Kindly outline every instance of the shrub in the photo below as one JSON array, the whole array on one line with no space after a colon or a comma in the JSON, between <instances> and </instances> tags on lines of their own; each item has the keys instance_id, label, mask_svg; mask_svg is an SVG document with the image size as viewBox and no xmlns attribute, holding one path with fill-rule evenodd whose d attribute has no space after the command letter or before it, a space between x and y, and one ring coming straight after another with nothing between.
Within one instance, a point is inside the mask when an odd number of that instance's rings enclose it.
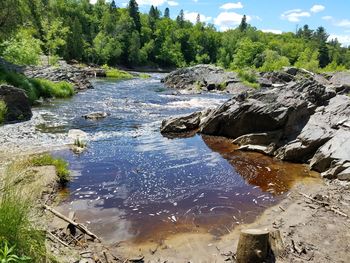
<instances>
[{"instance_id":1,"label":"shrub","mask_svg":"<svg viewBox=\"0 0 350 263\"><path fill-rule=\"evenodd\" d=\"M60 158L55 158L48 154L44 154L42 155L36 156L30 159L29 162L31 166L44 166L51 165L55 166L57 174L58 178L59 176L59 181L61 184L65 184L70 181L70 172L68 168L68 163L64 160Z\"/></svg>"},{"instance_id":2,"label":"shrub","mask_svg":"<svg viewBox=\"0 0 350 263\"><path fill-rule=\"evenodd\" d=\"M132 79L133 77L130 73L116 69L107 69L106 72L106 76L110 78L118 79L119 80L128 79Z\"/></svg>"},{"instance_id":3,"label":"shrub","mask_svg":"<svg viewBox=\"0 0 350 263\"><path fill-rule=\"evenodd\" d=\"M1 100L0 101L0 124L2 124L5 120L6 115L7 111L7 107L5 102Z\"/></svg>"},{"instance_id":4,"label":"shrub","mask_svg":"<svg viewBox=\"0 0 350 263\"><path fill-rule=\"evenodd\" d=\"M290 66L290 63L288 58L283 56L279 56L278 52L270 50L265 50L263 54L264 63L263 63L262 67L259 68L260 71L267 72L272 71L279 70L286 66Z\"/></svg>"},{"instance_id":5,"label":"shrub","mask_svg":"<svg viewBox=\"0 0 350 263\"><path fill-rule=\"evenodd\" d=\"M245 69L243 70L237 70L238 74L238 78L239 77L241 81L246 81L252 83L256 83L257 81L257 76L255 70L249 69Z\"/></svg>"},{"instance_id":6,"label":"shrub","mask_svg":"<svg viewBox=\"0 0 350 263\"><path fill-rule=\"evenodd\" d=\"M149 74L141 73L140 72L139 77L142 79L147 79L151 77Z\"/></svg>"}]
</instances>

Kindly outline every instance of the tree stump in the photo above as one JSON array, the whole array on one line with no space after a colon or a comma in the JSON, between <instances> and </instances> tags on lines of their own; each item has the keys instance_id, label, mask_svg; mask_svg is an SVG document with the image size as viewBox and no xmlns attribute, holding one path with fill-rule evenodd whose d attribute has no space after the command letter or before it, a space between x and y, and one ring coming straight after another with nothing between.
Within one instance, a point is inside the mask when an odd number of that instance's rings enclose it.
<instances>
[{"instance_id":1,"label":"tree stump","mask_svg":"<svg viewBox=\"0 0 350 263\"><path fill-rule=\"evenodd\" d=\"M269 231L265 230L255 229L245 229L247 230L242 230L240 236L237 251L237 263L261 263L266 261L268 255Z\"/></svg>"}]
</instances>

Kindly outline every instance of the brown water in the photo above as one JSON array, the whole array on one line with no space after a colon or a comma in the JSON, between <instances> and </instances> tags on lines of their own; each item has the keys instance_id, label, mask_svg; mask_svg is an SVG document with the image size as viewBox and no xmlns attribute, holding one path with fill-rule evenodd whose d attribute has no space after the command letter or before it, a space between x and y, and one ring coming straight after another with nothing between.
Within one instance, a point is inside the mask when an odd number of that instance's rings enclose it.
<instances>
[{"instance_id":1,"label":"brown water","mask_svg":"<svg viewBox=\"0 0 350 263\"><path fill-rule=\"evenodd\" d=\"M160 123L162 119L179 114L185 114L222 103L229 96L212 94L174 96L171 91L164 89L157 75L148 80L135 80L119 82L101 81L95 83L95 89L78 95L70 101L56 102L43 110L47 120L46 124L39 127L42 131L62 133L72 128L82 129L89 134L89 150L80 155L75 155L67 150L53 153L70 161L74 179L65 191L65 200L59 209L67 214L69 209L76 211L78 220L87 224L90 229L109 242L128 241L138 243L149 241L159 241L177 233L209 233L215 236L221 236L231 231L236 225L251 222L267 208L275 204L285 196L294 182L311 176L304 166L284 163L256 153L241 152L227 139L196 135L190 138L169 139L162 136L159 132ZM92 111L107 111L112 115L108 118L97 122L81 119L82 115Z\"/></svg>"}]
</instances>

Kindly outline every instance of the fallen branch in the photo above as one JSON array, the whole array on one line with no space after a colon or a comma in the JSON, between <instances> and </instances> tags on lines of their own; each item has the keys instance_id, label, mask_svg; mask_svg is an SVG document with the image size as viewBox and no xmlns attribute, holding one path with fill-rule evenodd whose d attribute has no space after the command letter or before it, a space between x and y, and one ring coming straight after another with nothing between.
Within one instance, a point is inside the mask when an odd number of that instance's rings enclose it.
<instances>
[{"instance_id":1,"label":"fallen branch","mask_svg":"<svg viewBox=\"0 0 350 263\"><path fill-rule=\"evenodd\" d=\"M50 232L48 230L47 234L48 232L49 236L50 237L57 241L61 244L65 246L65 247L69 247L69 245L67 244L59 238Z\"/></svg>"},{"instance_id":2,"label":"fallen branch","mask_svg":"<svg viewBox=\"0 0 350 263\"><path fill-rule=\"evenodd\" d=\"M55 210L51 207L47 205L43 205L44 208L49 211L55 215L59 218L69 223L74 226L85 234L89 236L94 240L101 241L96 235L91 232L83 225L79 223L75 222L67 217L63 215L57 211Z\"/></svg>"},{"instance_id":3,"label":"fallen branch","mask_svg":"<svg viewBox=\"0 0 350 263\"><path fill-rule=\"evenodd\" d=\"M337 209L333 207L328 203L320 201L317 200L303 193L299 192L299 194L312 201L324 207L329 207L330 210L335 213L344 217L349 218L349 216L343 212L342 212Z\"/></svg>"}]
</instances>

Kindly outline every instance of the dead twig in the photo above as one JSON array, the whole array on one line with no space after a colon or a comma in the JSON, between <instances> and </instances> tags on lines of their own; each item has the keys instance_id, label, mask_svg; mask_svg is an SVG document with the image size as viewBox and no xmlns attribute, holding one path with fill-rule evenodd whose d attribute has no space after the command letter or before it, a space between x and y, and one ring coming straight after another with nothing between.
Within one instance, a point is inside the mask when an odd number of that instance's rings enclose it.
<instances>
[{"instance_id":1,"label":"dead twig","mask_svg":"<svg viewBox=\"0 0 350 263\"><path fill-rule=\"evenodd\" d=\"M46 232L49 234L49 238L50 237L57 241L61 244L65 246L65 247L69 247L69 245L56 236L50 232Z\"/></svg>"}]
</instances>

